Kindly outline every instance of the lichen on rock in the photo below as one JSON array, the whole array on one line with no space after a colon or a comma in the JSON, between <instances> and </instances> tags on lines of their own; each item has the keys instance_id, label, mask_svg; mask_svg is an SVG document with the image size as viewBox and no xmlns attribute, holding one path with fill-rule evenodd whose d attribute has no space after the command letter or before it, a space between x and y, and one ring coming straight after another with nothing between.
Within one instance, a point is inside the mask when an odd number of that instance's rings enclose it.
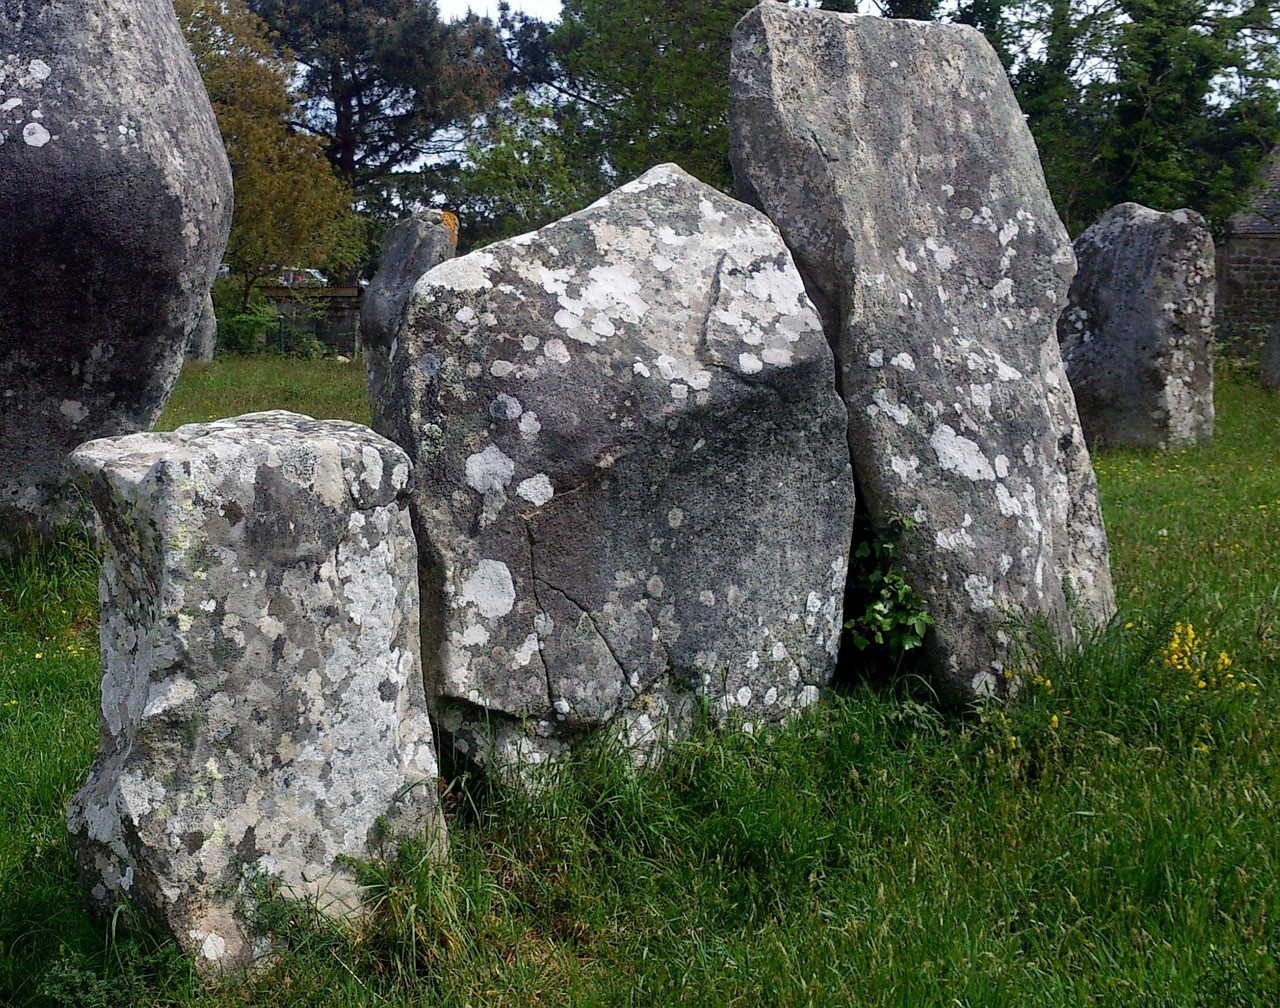
<instances>
[{"instance_id":1,"label":"lichen on rock","mask_svg":"<svg viewBox=\"0 0 1280 1008\"><path fill-rule=\"evenodd\" d=\"M424 649L440 658L429 674L437 719L462 757L503 773L553 761L596 728L615 730L642 760L658 742L688 730L702 697L713 717L752 729L779 722L813 701L834 670L852 520L853 489L831 354L789 253L766 218L666 164L558 223L441 264L420 280L395 341L386 393L375 405L375 426L406 448L417 466L414 512L424 572Z\"/></svg>"},{"instance_id":2,"label":"lichen on rock","mask_svg":"<svg viewBox=\"0 0 1280 1008\"><path fill-rule=\"evenodd\" d=\"M407 507L411 469L404 452L361 425L270 411L176 430L89 442L72 455L78 481L96 508L105 531L106 553L101 579L103 676L99 750L87 782L72 801L67 817L76 860L90 903L105 912L126 901L153 916L204 969L223 970L248 966L269 947L247 922L257 883L268 881L285 895L312 898L323 912L344 915L358 911L362 889L344 859L390 852L398 835L429 836L437 857L445 854L436 758L423 689L418 633L417 553Z\"/></svg>"},{"instance_id":3,"label":"lichen on rock","mask_svg":"<svg viewBox=\"0 0 1280 1008\"><path fill-rule=\"evenodd\" d=\"M1093 472L1060 358L1054 326L1074 270L1072 248L1045 185L1036 150L998 58L978 31L964 26L832 13L766 2L749 12L734 29L731 68L731 154L738 194L776 222L820 311L837 359L859 492L873 527L884 530L897 515L910 519L897 550L905 575L936 621L924 644L938 687L960 701L1004 690L1017 659L1008 623L1040 618L1067 639L1077 623L1105 622L1114 609L1107 545Z\"/></svg>"},{"instance_id":4,"label":"lichen on rock","mask_svg":"<svg viewBox=\"0 0 1280 1008\"><path fill-rule=\"evenodd\" d=\"M1079 265L1058 330L1064 362L1090 446L1180 448L1212 441L1214 425L1212 340L1214 328L1215 246L1203 217L1188 209L1162 213L1133 202L1113 207L1078 237L1074 246Z\"/></svg>"},{"instance_id":5,"label":"lichen on rock","mask_svg":"<svg viewBox=\"0 0 1280 1008\"><path fill-rule=\"evenodd\" d=\"M0 554L29 534L45 536L77 515L77 500L62 493L71 449L86 440L142 431L153 425L174 386L227 241L232 211L232 179L223 145L203 84L168 0L67 0L57 3L0 3L0 264L0 511Z\"/></svg>"}]
</instances>

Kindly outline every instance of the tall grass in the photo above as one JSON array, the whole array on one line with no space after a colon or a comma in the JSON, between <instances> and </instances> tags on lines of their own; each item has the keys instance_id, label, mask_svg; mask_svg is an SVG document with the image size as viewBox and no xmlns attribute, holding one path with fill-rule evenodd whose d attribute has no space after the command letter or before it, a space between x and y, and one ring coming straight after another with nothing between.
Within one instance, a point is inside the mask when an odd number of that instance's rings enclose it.
<instances>
[{"instance_id":1,"label":"tall grass","mask_svg":"<svg viewBox=\"0 0 1280 1008\"><path fill-rule=\"evenodd\" d=\"M75 551L30 555L0 573L0 808L0 1003L20 1005L761 1005L1276 1005L1280 987L1274 952L1280 939L1280 685L1276 685L1280 401L1226 374L1219 384L1219 437L1213 446L1166 455L1110 455L1097 460L1123 612L1114 625L1076 651L1040 644L1036 673L1015 703L944 718L916 682L854 687L830 698L787 730L766 738L701 731L653 772L637 778L607 748L589 748L565 772L560 786L536 795L450 790L452 861L437 867L411 849L396 863L367 866L371 914L359 929L322 921L298 904L269 904L265 912L282 945L277 967L240 989L203 984L170 949L121 920L113 941L79 907L60 814L92 758L96 663L89 652L93 559ZM1169 647L1188 622L1202 642L1191 654Z\"/></svg>"}]
</instances>

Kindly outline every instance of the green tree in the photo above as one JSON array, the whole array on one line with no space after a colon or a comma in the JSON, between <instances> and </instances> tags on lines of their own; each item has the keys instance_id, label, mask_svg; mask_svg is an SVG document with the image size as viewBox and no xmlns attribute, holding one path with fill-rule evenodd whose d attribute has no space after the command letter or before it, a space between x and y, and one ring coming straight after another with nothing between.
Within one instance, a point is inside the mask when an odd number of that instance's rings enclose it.
<instances>
[{"instance_id":1,"label":"green tree","mask_svg":"<svg viewBox=\"0 0 1280 1008\"><path fill-rule=\"evenodd\" d=\"M732 176L728 158L728 75L731 28L755 4L750 0L635 0L622 4L609 0L565 0L560 21L550 33L549 42L561 75L552 87L581 106L583 134L617 180L632 178L658 163L673 161L711 185L731 192Z\"/></svg>"},{"instance_id":2,"label":"green tree","mask_svg":"<svg viewBox=\"0 0 1280 1008\"><path fill-rule=\"evenodd\" d=\"M360 263L365 253L364 225L351 209L351 193L334 174L317 141L290 128L294 100L287 85L292 65L287 53L275 52L265 24L248 10L245 0L175 0L175 9L209 94L232 168L235 191L233 223L225 258L237 283L241 310L247 306L255 284L289 266L308 266L340 271Z\"/></svg>"},{"instance_id":3,"label":"green tree","mask_svg":"<svg viewBox=\"0 0 1280 1008\"><path fill-rule=\"evenodd\" d=\"M440 19L434 0L250 0L251 6L277 34L281 45L290 48L301 70L303 99L299 104L299 125L319 138L338 176L365 200L377 201L394 172L461 153L463 129L499 95L510 71L491 21L471 15L456 23Z\"/></svg>"},{"instance_id":4,"label":"green tree","mask_svg":"<svg viewBox=\"0 0 1280 1008\"><path fill-rule=\"evenodd\" d=\"M1269 0L1230 5L1211 0L1119 0L1104 4L1071 0L1047 0L1006 11L1015 36L1036 41L1012 67L1014 87L1038 143L1050 188L1069 228L1076 234L1113 204L1132 199L1165 210L1187 205L1205 214L1219 230L1244 198L1258 167L1280 134L1277 88L1280 2Z\"/></svg>"},{"instance_id":5,"label":"green tree","mask_svg":"<svg viewBox=\"0 0 1280 1008\"><path fill-rule=\"evenodd\" d=\"M976 26L991 41L1006 68L1040 149L1049 187L1069 228L1076 234L1114 203L1136 199L1163 210L1187 205L1205 214L1219 230L1244 198L1259 164L1280 137L1276 82L1280 74L1280 0L914 0L879 0L878 9L888 17L946 18ZM561 139L562 150L579 164L595 163L613 182L634 176L657 162L672 160L727 192L733 187L727 155L727 75L730 33L751 0L633 0L623 5L602 0L565 0L562 22L548 28L508 14L503 20L516 64L557 108L576 108L573 135ZM858 8L857 0L826 0L823 9L846 11ZM798 5L819 6L818 0L792 0Z\"/></svg>"},{"instance_id":6,"label":"green tree","mask_svg":"<svg viewBox=\"0 0 1280 1008\"><path fill-rule=\"evenodd\" d=\"M461 223L459 246L462 251L536 229L582 207L607 191L610 185L598 164L586 161L570 141L577 131L576 108L560 109L522 94L491 114L484 125L473 133L463 166L441 186L449 206L456 207Z\"/></svg>"}]
</instances>

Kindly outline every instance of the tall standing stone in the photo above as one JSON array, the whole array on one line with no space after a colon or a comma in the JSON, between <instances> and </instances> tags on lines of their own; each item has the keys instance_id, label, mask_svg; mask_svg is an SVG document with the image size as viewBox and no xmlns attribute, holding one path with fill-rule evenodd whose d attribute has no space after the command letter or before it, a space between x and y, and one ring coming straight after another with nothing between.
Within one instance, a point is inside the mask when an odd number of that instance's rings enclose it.
<instances>
[{"instance_id":1,"label":"tall standing stone","mask_svg":"<svg viewBox=\"0 0 1280 1008\"><path fill-rule=\"evenodd\" d=\"M70 450L87 439L148 429L159 414L176 379L228 237L232 202L230 170L205 91L168 0L5 0L0 6L0 337L0 550L24 532L45 532L75 512L60 496Z\"/></svg>"},{"instance_id":2,"label":"tall standing stone","mask_svg":"<svg viewBox=\"0 0 1280 1008\"><path fill-rule=\"evenodd\" d=\"M208 363L214 359L217 343L218 328L215 307L211 295L206 297L199 319L191 335L186 359Z\"/></svg>"},{"instance_id":3,"label":"tall standing stone","mask_svg":"<svg viewBox=\"0 0 1280 1008\"><path fill-rule=\"evenodd\" d=\"M634 746L637 757L690 727L702 694L713 717L754 728L781 721L815 700L834 668L853 515L853 487L831 354L797 272L774 226L756 212L667 164L656 168L590 207L542 229L444 263L419 280L392 353L387 392L375 408L375 425L407 449L416 466L415 520L424 571L424 651L440 655L431 679L437 718L463 756L506 775L555 758L592 730L606 725Z\"/></svg>"},{"instance_id":4,"label":"tall standing stone","mask_svg":"<svg viewBox=\"0 0 1280 1008\"><path fill-rule=\"evenodd\" d=\"M1008 617L1038 615L1064 636L1071 633L1075 606L1087 620L1105 620L1114 609L1107 548L1095 480L1059 355L1054 325L1075 266L1071 246L1047 192L1034 144L997 58L980 33L968 27L801 10L768 1L748 13L734 30L731 77L731 153L739 195L766 212L780 229L820 310L836 354L859 490L875 525L885 526L895 514L913 519L900 544L901 566L937 621L925 644L940 685L959 698L998 690L1013 664Z\"/></svg>"},{"instance_id":5,"label":"tall standing stone","mask_svg":"<svg viewBox=\"0 0 1280 1008\"><path fill-rule=\"evenodd\" d=\"M245 914L259 883L273 882L285 895L313 898L322 911L342 916L358 909L362 889L345 858L364 858L401 834L431 836L443 855L436 757L424 696L418 632L417 552L407 505L411 469L403 451L360 425L272 411L155 434L96 440L77 449L71 460L105 527L106 555L101 579L103 675L99 750L86 783L67 811L76 861L91 901L106 912L125 901L150 913L204 969L247 966L264 948Z\"/></svg>"},{"instance_id":6,"label":"tall standing stone","mask_svg":"<svg viewBox=\"0 0 1280 1008\"><path fill-rule=\"evenodd\" d=\"M373 402L382 397L391 348L414 286L425 273L456 254L458 230L457 217L449 211L429 210L415 215L394 225L387 233L378 270L365 291L361 304L359 324L364 349L369 395Z\"/></svg>"},{"instance_id":7,"label":"tall standing stone","mask_svg":"<svg viewBox=\"0 0 1280 1008\"><path fill-rule=\"evenodd\" d=\"M1280 322L1268 329L1259 353L1259 368L1261 384L1264 388L1280 391Z\"/></svg>"},{"instance_id":8,"label":"tall standing stone","mask_svg":"<svg viewBox=\"0 0 1280 1008\"><path fill-rule=\"evenodd\" d=\"M1087 439L1091 446L1184 447L1212 440L1214 424L1212 339L1214 327L1215 247L1204 218L1188 209L1162 213L1132 202L1112 207L1074 242L1079 269L1070 288L1068 307L1057 323L1062 353Z\"/></svg>"}]
</instances>

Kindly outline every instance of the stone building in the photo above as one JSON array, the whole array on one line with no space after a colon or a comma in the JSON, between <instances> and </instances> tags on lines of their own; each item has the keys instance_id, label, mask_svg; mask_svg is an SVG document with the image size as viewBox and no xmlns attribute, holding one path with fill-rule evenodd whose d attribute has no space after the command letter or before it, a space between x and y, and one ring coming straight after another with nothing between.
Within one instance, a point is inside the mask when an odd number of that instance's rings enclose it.
<instances>
[{"instance_id":1,"label":"stone building","mask_svg":"<svg viewBox=\"0 0 1280 1008\"><path fill-rule=\"evenodd\" d=\"M1219 321L1229 326L1270 326L1280 321L1280 147L1276 147L1264 164L1253 196L1246 206L1230 218L1227 236L1218 246L1217 276L1218 280L1217 304Z\"/></svg>"}]
</instances>

